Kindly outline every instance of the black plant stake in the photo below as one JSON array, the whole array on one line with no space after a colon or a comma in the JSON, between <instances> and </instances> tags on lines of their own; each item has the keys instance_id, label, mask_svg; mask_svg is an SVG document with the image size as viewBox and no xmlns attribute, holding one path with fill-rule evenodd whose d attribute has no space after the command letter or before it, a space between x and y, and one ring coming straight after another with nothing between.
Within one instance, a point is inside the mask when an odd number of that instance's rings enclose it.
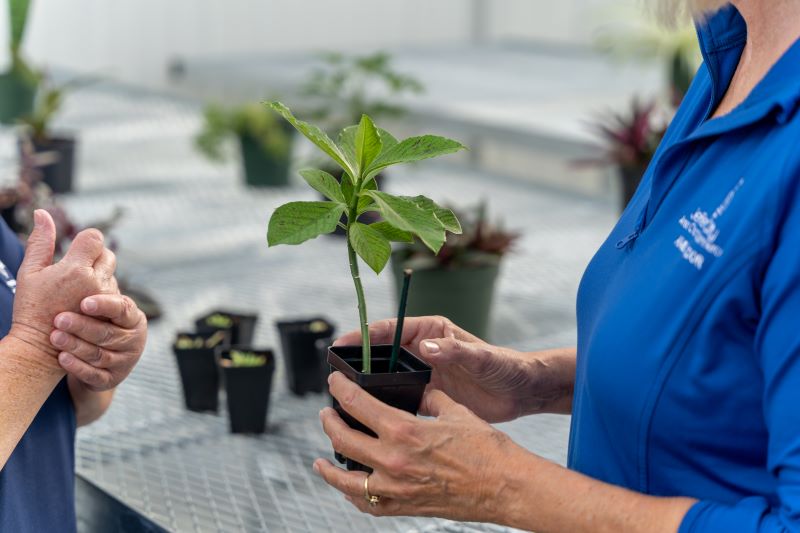
<instances>
[{"instance_id":1,"label":"black plant stake","mask_svg":"<svg viewBox=\"0 0 800 533\"><path fill-rule=\"evenodd\" d=\"M399 355L400 348L408 295L411 277L413 273L411 269L404 269L404 277L399 306L396 327L389 368L389 373L394 373Z\"/></svg>"}]
</instances>

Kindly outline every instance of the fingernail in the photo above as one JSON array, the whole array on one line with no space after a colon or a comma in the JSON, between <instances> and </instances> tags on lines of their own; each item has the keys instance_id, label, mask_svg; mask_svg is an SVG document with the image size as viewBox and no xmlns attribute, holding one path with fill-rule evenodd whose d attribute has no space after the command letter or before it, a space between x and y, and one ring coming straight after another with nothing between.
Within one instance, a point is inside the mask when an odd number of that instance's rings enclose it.
<instances>
[{"instance_id":1,"label":"fingernail","mask_svg":"<svg viewBox=\"0 0 800 533\"><path fill-rule=\"evenodd\" d=\"M52 341L55 346L62 347L65 345L68 339L67 335L64 332L58 331L53 334Z\"/></svg>"},{"instance_id":2,"label":"fingernail","mask_svg":"<svg viewBox=\"0 0 800 533\"><path fill-rule=\"evenodd\" d=\"M33 215L34 221L34 227L38 228L39 227L41 226L43 222L42 215L40 210L35 210Z\"/></svg>"},{"instance_id":3,"label":"fingernail","mask_svg":"<svg viewBox=\"0 0 800 533\"><path fill-rule=\"evenodd\" d=\"M60 315L56 317L55 324L56 328L64 330L70 328L71 324L71 321L69 317L65 315Z\"/></svg>"},{"instance_id":4,"label":"fingernail","mask_svg":"<svg viewBox=\"0 0 800 533\"><path fill-rule=\"evenodd\" d=\"M441 351L439 346L437 343L430 341L424 341L423 344L426 350L429 355L437 355Z\"/></svg>"},{"instance_id":5,"label":"fingernail","mask_svg":"<svg viewBox=\"0 0 800 533\"><path fill-rule=\"evenodd\" d=\"M98 306L97 301L93 299L87 299L85 300L84 301L83 306L86 312L94 312L97 310Z\"/></svg>"},{"instance_id":6,"label":"fingernail","mask_svg":"<svg viewBox=\"0 0 800 533\"><path fill-rule=\"evenodd\" d=\"M324 409L323 409L319 411L319 415L320 419L322 418L324 411Z\"/></svg>"},{"instance_id":7,"label":"fingernail","mask_svg":"<svg viewBox=\"0 0 800 533\"><path fill-rule=\"evenodd\" d=\"M59 363L63 366L68 366L72 364L74 360L74 355L73 357L71 353L63 352L58 355Z\"/></svg>"},{"instance_id":8,"label":"fingernail","mask_svg":"<svg viewBox=\"0 0 800 533\"><path fill-rule=\"evenodd\" d=\"M333 373L330 373L327 379L328 384L330 385L332 382L333 377Z\"/></svg>"},{"instance_id":9,"label":"fingernail","mask_svg":"<svg viewBox=\"0 0 800 533\"><path fill-rule=\"evenodd\" d=\"M315 461L312 467L315 473L320 474L320 468L317 462L318 461Z\"/></svg>"}]
</instances>

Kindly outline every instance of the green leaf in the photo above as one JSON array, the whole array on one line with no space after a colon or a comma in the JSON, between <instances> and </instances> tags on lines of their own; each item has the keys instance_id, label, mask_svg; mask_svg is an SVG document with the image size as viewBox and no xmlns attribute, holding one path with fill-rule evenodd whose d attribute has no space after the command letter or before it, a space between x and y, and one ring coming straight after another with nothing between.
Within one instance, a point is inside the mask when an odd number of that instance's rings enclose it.
<instances>
[{"instance_id":1,"label":"green leaf","mask_svg":"<svg viewBox=\"0 0 800 533\"><path fill-rule=\"evenodd\" d=\"M338 135L338 145L347 157L349 161L357 161L356 152L356 134L359 127L354 125L343 128Z\"/></svg>"},{"instance_id":2,"label":"green leaf","mask_svg":"<svg viewBox=\"0 0 800 533\"><path fill-rule=\"evenodd\" d=\"M441 207L432 200L424 196L420 195L415 197L407 197L422 208L432 210L447 231L456 234L462 234L462 227L455 214L449 209Z\"/></svg>"},{"instance_id":3,"label":"green leaf","mask_svg":"<svg viewBox=\"0 0 800 533\"><path fill-rule=\"evenodd\" d=\"M332 201L347 204L341 189L339 182L330 174L324 171L317 169L310 168L300 170L299 173L310 186Z\"/></svg>"},{"instance_id":4,"label":"green leaf","mask_svg":"<svg viewBox=\"0 0 800 533\"><path fill-rule=\"evenodd\" d=\"M444 227L432 210L421 207L410 198L394 196L378 191L366 191L375 201L383 218L392 225L399 229L407 231L419 236L423 243L435 253L438 253L445 241L445 232Z\"/></svg>"},{"instance_id":5,"label":"green leaf","mask_svg":"<svg viewBox=\"0 0 800 533\"><path fill-rule=\"evenodd\" d=\"M343 175L341 179L341 190L346 202L348 206L352 203L353 196L355 193L354 187L351 180L347 175Z\"/></svg>"},{"instance_id":6,"label":"green leaf","mask_svg":"<svg viewBox=\"0 0 800 533\"><path fill-rule=\"evenodd\" d=\"M340 148L321 129L314 125L301 121L294 117L290 109L280 102L272 102L268 103L269 107L282 116L288 121L301 133L336 162L340 167L352 176L355 176L354 165Z\"/></svg>"},{"instance_id":7,"label":"green leaf","mask_svg":"<svg viewBox=\"0 0 800 533\"><path fill-rule=\"evenodd\" d=\"M377 231L390 241L395 242L411 243L414 241L412 233L397 228L385 221L380 221L369 225L369 227Z\"/></svg>"},{"instance_id":8,"label":"green leaf","mask_svg":"<svg viewBox=\"0 0 800 533\"><path fill-rule=\"evenodd\" d=\"M391 246L389 240L380 232L367 225L358 222L354 222L349 226L348 236L349 240L356 252L377 275L382 271L388 261L391 254Z\"/></svg>"},{"instance_id":9,"label":"green leaf","mask_svg":"<svg viewBox=\"0 0 800 533\"><path fill-rule=\"evenodd\" d=\"M299 244L320 235L333 232L336 228L341 216L345 209L344 205L338 203L321 201L311 202L302 201L285 204L276 209L269 221L267 238L269 246L284 244Z\"/></svg>"},{"instance_id":10,"label":"green leaf","mask_svg":"<svg viewBox=\"0 0 800 533\"><path fill-rule=\"evenodd\" d=\"M22 43L26 28L30 5L30 0L9 0L8 5L9 11L10 33L11 34L10 45L12 53L18 53Z\"/></svg>"},{"instance_id":11,"label":"green leaf","mask_svg":"<svg viewBox=\"0 0 800 533\"><path fill-rule=\"evenodd\" d=\"M361 188L362 192L359 194L359 198L357 206L357 210L358 214L361 214L367 210L374 202L373 198L364 192L371 190L377 190L377 184L375 179L369 179Z\"/></svg>"},{"instance_id":12,"label":"green leaf","mask_svg":"<svg viewBox=\"0 0 800 533\"><path fill-rule=\"evenodd\" d=\"M363 173L374 159L380 154L382 147L382 141L376 128L370 117L365 114L362 117L356 133L355 144L355 148L356 160L358 164L359 171Z\"/></svg>"},{"instance_id":13,"label":"green leaf","mask_svg":"<svg viewBox=\"0 0 800 533\"><path fill-rule=\"evenodd\" d=\"M382 148L384 151L397 145L399 141L391 134L387 131L381 128L377 128L378 134L380 136L382 144Z\"/></svg>"},{"instance_id":14,"label":"green leaf","mask_svg":"<svg viewBox=\"0 0 800 533\"><path fill-rule=\"evenodd\" d=\"M413 162L457 152L465 148L461 143L443 137L430 135L408 138L385 150L373 161L365 175L370 176L387 167L397 164Z\"/></svg>"}]
</instances>

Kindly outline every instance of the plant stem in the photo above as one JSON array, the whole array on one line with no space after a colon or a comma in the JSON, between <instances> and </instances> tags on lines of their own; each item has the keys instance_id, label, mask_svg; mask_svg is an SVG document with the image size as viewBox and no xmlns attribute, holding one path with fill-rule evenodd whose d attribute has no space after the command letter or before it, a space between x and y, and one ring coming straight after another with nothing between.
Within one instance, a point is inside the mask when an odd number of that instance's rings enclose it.
<instances>
[{"instance_id":1,"label":"plant stem","mask_svg":"<svg viewBox=\"0 0 800 533\"><path fill-rule=\"evenodd\" d=\"M357 296L362 340L362 371L365 375L371 373L371 351L369 333L369 328L366 304L364 292L359 272L356 253L349 239L349 230L350 224L354 223L357 217L357 206L353 205L350 210L348 221L348 233L347 238L348 254L351 274L355 287ZM353 204L357 204L357 200Z\"/></svg>"}]
</instances>

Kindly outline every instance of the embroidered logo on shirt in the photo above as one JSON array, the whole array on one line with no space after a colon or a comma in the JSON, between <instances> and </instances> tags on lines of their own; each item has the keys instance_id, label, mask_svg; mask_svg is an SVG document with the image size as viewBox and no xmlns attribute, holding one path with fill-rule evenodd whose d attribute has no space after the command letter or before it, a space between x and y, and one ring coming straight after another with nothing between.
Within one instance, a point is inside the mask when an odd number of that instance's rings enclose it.
<instances>
[{"instance_id":1,"label":"embroidered logo on shirt","mask_svg":"<svg viewBox=\"0 0 800 533\"><path fill-rule=\"evenodd\" d=\"M734 187L730 190L721 204L710 214L698 207L691 215L683 215L678 222L682 229L686 231L693 240L695 244L690 243L688 238L680 234L674 242L675 247L679 250L686 261L699 270L703 268L706 258L706 254L716 257L721 257L725 251L716 242L720 234L717 222L724 214L732 202L736 194L744 183L744 178L741 178Z\"/></svg>"},{"instance_id":2,"label":"embroidered logo on shirt","mask_svg":"<svg viewBox=\"0 0 800 533\"><path fill-rule=\"evenodd\" d=\"M0 260L0 277L8 288L15 294L16 290L17 282L12 275L4 263Z\"/></svg>"}]
</instances>

